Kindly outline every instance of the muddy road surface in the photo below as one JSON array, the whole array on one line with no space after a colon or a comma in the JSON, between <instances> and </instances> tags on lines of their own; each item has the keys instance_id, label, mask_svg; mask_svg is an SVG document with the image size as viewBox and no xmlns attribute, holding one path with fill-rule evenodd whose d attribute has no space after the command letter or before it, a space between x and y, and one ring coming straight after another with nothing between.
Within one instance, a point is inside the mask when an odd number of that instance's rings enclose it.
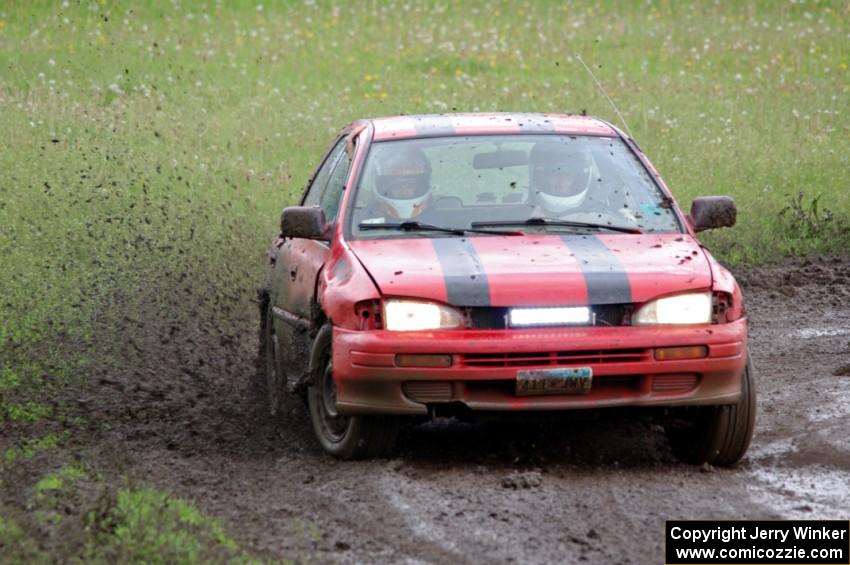
<instances>
[{"instance_id":1,"label":"muddy road surface","mask_svg":"<svg viewBox=\"0 0 850 565\"><path fill-rule=\"evenodd\" d=\"M759 391L757 430L747 458L735 469L688 466L674 460L661 428L646 419L625 416L547 421L467 424L443 420L405 429L391 459L341 463L323 454L314 440L303 403L291 398L277 419L266 417L264 398L251 383L256 337L246 329L244 337L211 337L200 327L174 329L165 324L149 335L139 331L125 346L138 360L126 368L105 370L79 399L92 425L78 447L105 467L195 501L202 510L220 519L245 547L262 557L313 562L461 563L518 562L661 563L664 519L850 518L850 258L800 259L737 273L744 286L750 322L750 340Z\"/></svg>"}]
</instances>

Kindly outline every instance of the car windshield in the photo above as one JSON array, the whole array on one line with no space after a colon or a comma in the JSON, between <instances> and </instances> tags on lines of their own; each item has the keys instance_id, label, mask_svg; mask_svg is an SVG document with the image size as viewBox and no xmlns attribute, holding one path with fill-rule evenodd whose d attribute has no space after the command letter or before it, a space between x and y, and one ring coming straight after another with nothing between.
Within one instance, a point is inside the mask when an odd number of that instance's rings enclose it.
<instances>
[{"instance_id":1,"label":"car windshield","mask_svg":"<svg viewBox=\"0 0 850 565\"><path fill-rule=\"evenodd\" d=\"M363 238L410 236L411 224L406 221L458 230L496 228L534 232L547 231L570 232L681 232L682 228L667 198L654 183L643 165L619 137L514 134L425 138L376 142L371 146L349 215L352 237ZM458 233L429 229L420 235L431 237L449 237ZM399 230L399 222L404 222L407 229Z\"/></svg>"}]
</instances>

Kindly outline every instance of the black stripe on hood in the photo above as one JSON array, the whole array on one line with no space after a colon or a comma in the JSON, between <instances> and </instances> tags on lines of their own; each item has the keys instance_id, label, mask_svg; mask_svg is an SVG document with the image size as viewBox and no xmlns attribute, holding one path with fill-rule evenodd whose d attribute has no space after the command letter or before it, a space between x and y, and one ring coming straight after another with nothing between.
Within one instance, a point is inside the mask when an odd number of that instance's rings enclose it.
<instances>
[{"instance_id":1,"label":"black stripe on hood","mask_svg":"<svg viewBox=\"0 0 850 565\"><path fill-rule=\"evenodd\" d=\"M587 288L589 305L613 304L623 304L632 302L632 295L628 275L616 255L599 239L595 236L562 235L562 239L576 259L584 277Z\"/></svg>"},{"instance_id":2,"label":"black stripe on hood","mask_svg":"<svg viewBox=\"0 0 850 565\"><path fill-rule=\"evenodd\" d=\"M465 238L434 238L432 242L443 273L447 294L447 302L452 305L463 306L490 306L490 292L488 279L477 253L469 239Z\"/></svg>"}]
</instances>

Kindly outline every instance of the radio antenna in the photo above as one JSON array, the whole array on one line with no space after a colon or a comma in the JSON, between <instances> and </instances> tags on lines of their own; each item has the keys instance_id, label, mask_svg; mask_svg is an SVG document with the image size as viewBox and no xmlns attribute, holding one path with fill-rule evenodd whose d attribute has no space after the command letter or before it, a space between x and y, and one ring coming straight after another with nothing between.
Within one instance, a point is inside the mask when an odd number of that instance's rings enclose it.
<instances>
[{"instance_id":1,"label":"radio antenna","mask_svg":"<svg viewBox=\"0 0 850 565\"><path fill-rule=\"evenodd\" d=\"M576 57L590 75L602 93L609 102L619 118L631 138L634 138L630 129L626 121L614 102L607 93L602 85L592 71L579 54L575 54Z\"/></svg>"}]
</instances>

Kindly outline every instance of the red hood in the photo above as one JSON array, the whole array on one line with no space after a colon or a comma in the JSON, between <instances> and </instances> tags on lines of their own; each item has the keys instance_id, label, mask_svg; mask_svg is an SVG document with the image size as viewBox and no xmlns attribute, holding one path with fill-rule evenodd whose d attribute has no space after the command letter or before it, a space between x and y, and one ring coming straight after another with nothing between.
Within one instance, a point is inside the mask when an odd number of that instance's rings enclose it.
<instances>
[{"instance_id":1,"label":"red hood","mask_svg":"<svg viewBox=\"0 0 850 565\"><path fill-rule=\"evenodd\" d=\"M460 306L566 305L640 303L665 294L711 287L711 270L704 253L694 238L686 234L613 234L596 236L558 235L499 236L366 240L350 241L351 248L376 282L382 294L430 299Z\"/></svg>"}]
</instances>

